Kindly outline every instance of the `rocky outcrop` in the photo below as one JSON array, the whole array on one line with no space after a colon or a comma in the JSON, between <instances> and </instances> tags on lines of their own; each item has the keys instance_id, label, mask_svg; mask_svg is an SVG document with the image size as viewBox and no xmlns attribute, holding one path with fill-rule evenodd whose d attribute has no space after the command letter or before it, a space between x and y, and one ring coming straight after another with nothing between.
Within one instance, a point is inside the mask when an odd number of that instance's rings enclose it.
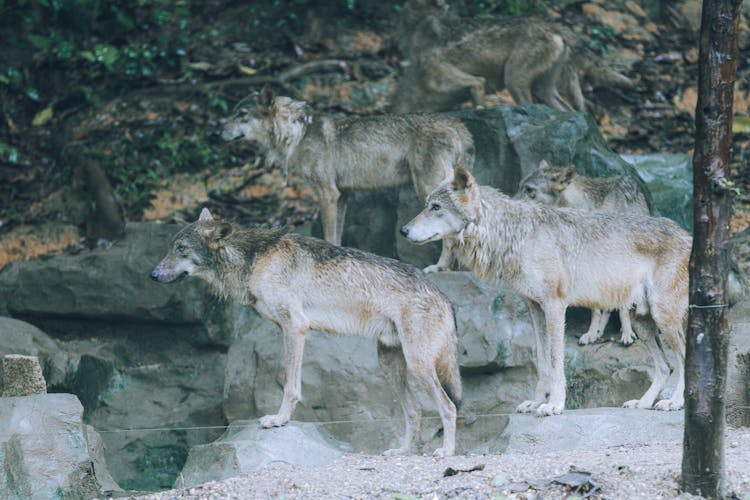
<instances>
[{"instance_id":1,"label":"rocky outcrop","mask_svg":"<svg viewBox=\"0 0 750 500\"><path fill-rule=\"evenodd\" d=\"M102 432L109 471L122 488L152 490L172 486L192 447L216 440L227 422L258 417L278 410L284 377L282 342L276 326L262 319L251 309L217 301L197 278L168 286L152 282L147 276L164 254L177 224L128 224L124 237L112 246L39 260L13 263L0 272L0 313L17 319L0 318L0 353L38 356L50 391L76 393L83 405L85 422ZM458 452L501 450L498 439L517 403L531 396L535 380L529 320L522 301L461 271L430 276L452 301L456 312L464 395L458 426ZM403 417L395 396L378 367L375 341L310 332L305 352L302 394L294 419L311 422L338 422L325 428L337 439L350 444L354 451L379 452L397 445L403 433ZM556 112L537 106L459 112L477 141L477 177L510 192L525 173L544 157L560 163L573 160L584 173L603 175L632 172L630 166L605 147L590 119L581 114ZM613 341L618 335L614 322L601 343L578 347L576 337L587 329L588 311L572 310L568 315L566 358L569 409L620 405L623 401L639 397L648 385L651 361L640 341L626 348ZM367 202L368 193L359 193L349 212L348 241L425 266L438 256L395 237L398 220L413 216L408 206L411 188L375 195L373 205ZM436 449L441 439L438 419L426 418L421 433L425 451ZM436 416L428 404L426 417Z\"/></svg>"},{"instance_id":2,"label":"rocky outcrop","mask_svg":"<svg viewBox=\"0 0 750 500\"><path fill-rule=\"evenodd\" d=\"M118 491L119 487L112 481L107 470L96 432L82 423L83 407L73 394L46 394L20 397L0 398L0 463L4 464L0 478L0 497L9 499L52 498L93 498Z\"/></svg>"},{"instance_id":3,"label":"rocky outcrop","mask_svg":"<svg viewBox=\"0 0 750 500\"><path fill-rule=\"evenodd\" d=\"M13 263L0 272L0 307L8 314L31 321L35 327L14 319L0 319L0 355L16 353L39 356L50 390L76 394L83 404L86 422L101 430L119 430L104 434L109 469L123 488L147 490L171 486L192 445L214 440L222 431L208 427L225 424L222 393L226 351L237 329L233 323L239 318L236 306L217 301L198 280L189 280L174 287L160 286L149 280L149 273L161 258L178 225L152 224L128 224L124 238L110 247L42 260ZM123 431L134 428L160 429L147 431ZM172 432L168 428L190 428Z\"/></svg>"},{"instance_id":4,"label":"rocky outcrop","mask_svg":"<svg viewBox=\"0 0 750 500\"><path fill-rule=\"evenodd\" d=\"M257 421L239 420L232 423L218 440L208 444L195 446L191 449L184 467L175 484L179 488L190 487L210 481L219 480L252 473L271 463L280 462L290 465L326 465L339 458L344 451L351 451L349 446L332 438L321 425L299 422L291 422L283 427L267 429L262 429Z\"/></svg>"},{"instance_id":5,"label":"rocky outcrop","mask_svg":"<svg viewBox=\"0 0 750 500\"><path fill-rule=\"evenodd\" d=\"M36 356L29 356L14 354L8 354L3 357L2 362L2 368L0 378L0 385L2 397L25 396L35 394L46 394L46 383L44 379L39 361Z\"/></svg>"},{"instance_id":6,"label":"rocky outcrop","mask_svg":"<svg viewBox=\"0 0 750 500\"><path fill-rule=\"evenodd\" d=\"M647 410L636 410L616 408L597 408L594 409L566 411L557 418L537 418L531 415L519 414L511 416L508 424L499 439L503 442L506 452L535 452L542 453L602 449L615 446L654 444L660 442L680 442L684 432L684 412L659 412Z\"/></svg>"}]
</instances>

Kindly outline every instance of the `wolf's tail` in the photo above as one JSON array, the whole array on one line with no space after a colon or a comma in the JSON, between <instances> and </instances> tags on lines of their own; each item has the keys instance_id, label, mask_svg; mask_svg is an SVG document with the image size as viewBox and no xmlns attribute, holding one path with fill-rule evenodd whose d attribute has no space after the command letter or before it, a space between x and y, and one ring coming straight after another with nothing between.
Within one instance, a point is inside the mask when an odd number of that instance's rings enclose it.
<instances>
[{"instance_id":1,"label":"wolf's tail","mask_svg":"<svg viewBox=\"0 0 750 500\"><path fill-rule=\"evenodd\" d=\"M463 396L462 391L462 386L460 374L457 361L454 360L451 366L449 366L447 376L441 381L441 385L455 405L457 409L460 408Z\"/></svg>"},{"instance_id":2,"label":"wolf's tail","mask_svg":"<svg viewBox=\"0 0 750 500\"><path fill-rule=\"evenodd\" d=\"M458 410L462 401L463 393L457 353L458 347L456 341L444 354L438 362L438 375L441 384L448 396L453 402Z\"/></svg>"}]
</instances>

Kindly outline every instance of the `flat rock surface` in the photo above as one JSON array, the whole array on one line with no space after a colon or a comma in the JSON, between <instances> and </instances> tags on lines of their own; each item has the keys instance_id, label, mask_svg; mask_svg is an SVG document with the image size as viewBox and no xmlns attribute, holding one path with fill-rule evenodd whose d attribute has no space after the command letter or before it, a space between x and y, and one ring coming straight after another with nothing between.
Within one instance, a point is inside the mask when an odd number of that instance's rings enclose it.
<instances>
[{"instance_id":1,"label":"flat rock surface","mask_svg":"<svg viewBox=\"0 0 750 500\"><path fill-rule=\"evenodd\" d=\"M682 454L681 412L667 413L619 409L571 410L560 416L538 419L524 415L511 419L508 429L521 428L509 444L511 450L504 453L463 455L446 458L422 456L389 457L346 453L330 464L319 466L302 466L274 463L255 473L184 489L171 490L134 498L158 499L177 498L383 498L401 497L446 498L481 498L501 494L518 493L520 498L560 498L573 493L577 484L588 490L595 489L596 497L640 499L673 498L677 496ZM726 468L728 487L742 499L750 495L750 429L727 429L726 436ZM539 438L534 447L511 444L532 432ZM579 441L575 446L568 441Z\"/></svg>"}]
</instances>

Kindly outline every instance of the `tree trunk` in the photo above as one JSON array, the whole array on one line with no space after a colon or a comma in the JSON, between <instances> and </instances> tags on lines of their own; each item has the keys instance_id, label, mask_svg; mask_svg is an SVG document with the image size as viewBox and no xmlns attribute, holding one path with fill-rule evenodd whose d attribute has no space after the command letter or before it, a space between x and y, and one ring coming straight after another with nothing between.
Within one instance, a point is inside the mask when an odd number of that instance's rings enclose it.
<instances>
[{"instance_id":1,"label":"tree trunk","mask_svg":"<svg viewBox=\"0 0 750 500\"><path fill-rule=\"evenodd\" d=\"M729 333L726 316L727 300L726 285L728 266L729 219L732 187L730 177L733 89L738 52L737 33L741 0L703 0L699 64L699 92L696 113L695 150L693 160L694 186L694 233L690 266L690 288L686 356L685 425L681 489L685 492L715 498L722 496L724 477L724 462L725 394Z\"/></svg>"}]
</instances>

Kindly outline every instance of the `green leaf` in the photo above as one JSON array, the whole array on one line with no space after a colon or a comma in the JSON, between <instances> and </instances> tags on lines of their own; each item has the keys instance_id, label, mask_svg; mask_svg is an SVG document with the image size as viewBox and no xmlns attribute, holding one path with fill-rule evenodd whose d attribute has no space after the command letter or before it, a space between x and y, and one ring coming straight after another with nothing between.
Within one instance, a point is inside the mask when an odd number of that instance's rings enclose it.
<instances>
[{"instance_id":1,"label":"green leaf","mask_svg":"<svg viewBox=\"0 0 750 500\"><path fill-rule=\"evenodd\" d=\"M746 116L738 116L736 115L733 117L732 130L733 133L743 133L750 134L750 117Z\"/></svg>"},{"instance_id":2,"label":"green leaf","mask_svg":"<svg viewBox=\"0 0 750 500\"><path fill-rule=\"evenodd\" d=\"M49 37L32 34L28 35L28 40L37 48L45 51L49 48L51 41Z\"/></svg>"}]
</instances>

